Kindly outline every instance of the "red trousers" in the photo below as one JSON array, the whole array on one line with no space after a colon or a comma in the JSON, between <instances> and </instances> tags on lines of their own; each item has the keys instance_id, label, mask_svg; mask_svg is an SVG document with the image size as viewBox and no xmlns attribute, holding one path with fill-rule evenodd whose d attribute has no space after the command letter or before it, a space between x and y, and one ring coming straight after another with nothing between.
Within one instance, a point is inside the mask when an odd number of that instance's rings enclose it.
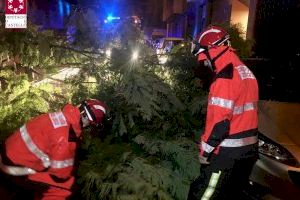
<instances>
[{"instance_id":1,"label":"red trousers","mask_svg":"<svg viewBox=\"0 0 300 200\"><path fill-rule=\"evenodd\" d=\"M49 186L47 189L40 193L36 193L34 199L37 200L65 200L69 197L70 197L72 193L71 192L70 190L65 189L53 186Z\"/></svg>"},{"instance_id":2,"label":"red trousers","mask_svg":"<svg viewBox=\"0 0 300 200\"><path fill-rule=\"evenodd\" d=\"M37 173L35 174L27 176L29 180L33 181L38 182L47 186L43 191L39 192L35 195L35 200L64 200L71 196L72 192L71 193L71 188L74 183L74 177L72 177L66 181L61 183L58 183L54 181L48 173Z\"/></svg>"}]
</instances>

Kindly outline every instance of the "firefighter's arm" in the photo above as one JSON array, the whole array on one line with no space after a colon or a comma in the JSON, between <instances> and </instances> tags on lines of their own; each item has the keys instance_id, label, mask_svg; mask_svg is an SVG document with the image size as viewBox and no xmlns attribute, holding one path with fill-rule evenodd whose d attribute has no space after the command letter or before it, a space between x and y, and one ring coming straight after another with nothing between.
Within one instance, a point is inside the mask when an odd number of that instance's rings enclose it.
<instances>
[{"instance_id":1,"label":"firefighter's arm","mask_svg":"<svg viewBox=\"0 0 300 200\"><path fill-rule=\"evenodd\" d=\"M204 133L201 137L200 150L200 156L205 157L203 158L208 158L209 156L222 141L228 135L230 127L230 122L234 105L235 98L235 91L232 89L231 80L219 78L211 86L209 95L208 99L208 103L206 121L205 129Z\"/></svg>"},{"instance_id":2,"label":"firefighter's arm","mask_svg":"<svg viewBox=\"0 0 300 200\"><path fill-rule=\"evenodd\" d=\"M56 141L60 141L52 143L48 154L50 159L50 165L47 171L41 172L27 176L30 180L44 183L48 185L51 185L63 188L70 189L74 182L74 177L72 173L74 165L74 159L76 144L74 143L69 143L64 137L53 140Z\"/></svg>"},{"instance_id":3,"label":"firefighter's arm","mask_svg":"<svg viewBox=\"0 0 300 200\"><path fill-rule=\"evenodd\" d=\"M48 170L48 171L50 175L54 180L58 182L62 182L65 180L69 179L72 175L73 170L74 166L74 160L76 148L76 143L74 142L69 142L64 138L63 138L56 144L53 145L51 149L50 156L51 164Z\"/></svg>"}]
</instances>

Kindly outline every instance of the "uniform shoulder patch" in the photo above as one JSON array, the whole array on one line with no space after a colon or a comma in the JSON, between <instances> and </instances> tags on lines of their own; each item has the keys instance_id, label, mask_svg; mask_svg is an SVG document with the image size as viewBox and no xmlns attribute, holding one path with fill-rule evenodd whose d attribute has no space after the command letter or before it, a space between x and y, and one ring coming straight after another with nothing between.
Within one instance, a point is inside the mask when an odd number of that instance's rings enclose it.
<instances>
[{"instance_id":1,"label":"uniform shoulder patch","mask_svg":"<svg viewBox=\"0 0 300 200\"><path fill-rule=\"evenodd\" d=\"M60 127L67 126L67 122L65 117L61 111L57 112L51 113L49 113L49 116L53 126L55 129Z\"/></svg>"},{"instance_id":2,"label":"uniform shoulder patch","mask_svg":"<svg viewBox=\"0 0 300 200\"><path fill-rule=\"evenodd\" d=\"M242 80L247 79L255 79L255 77L251 71L250 72L249 68L243 65L241 65L237 67L236 68Z\"/></svg>"}]
</instances>

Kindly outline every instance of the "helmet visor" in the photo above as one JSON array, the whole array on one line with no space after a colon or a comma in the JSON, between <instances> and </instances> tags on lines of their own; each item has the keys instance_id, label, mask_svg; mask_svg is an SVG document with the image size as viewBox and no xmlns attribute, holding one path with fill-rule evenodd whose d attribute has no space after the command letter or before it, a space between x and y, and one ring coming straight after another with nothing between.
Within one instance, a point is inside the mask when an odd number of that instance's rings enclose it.
<instances>
[{"instance_id":1,"label":"helmet visor","mask_svg":"<svg viewBox=\"0 0 300 200\"><path fill-rule=\"evenodd\" d=\"M194 41L193 41L191 45L191 53L196 56L200 53L206 50L204 49L206 48L201 47L201 46L198 42Z\"/></svg>"}]
</instances>

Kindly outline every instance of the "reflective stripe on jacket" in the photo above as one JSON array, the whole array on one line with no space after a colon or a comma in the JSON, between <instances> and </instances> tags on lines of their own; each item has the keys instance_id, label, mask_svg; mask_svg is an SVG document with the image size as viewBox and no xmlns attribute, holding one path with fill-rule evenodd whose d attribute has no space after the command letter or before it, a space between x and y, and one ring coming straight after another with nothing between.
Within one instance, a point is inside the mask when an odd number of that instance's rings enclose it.
<instances>
[{"instance_id":1,"label":"reflective stripe on jacket","mask_svg":"<svg viewBox=\"0 0 300 200\"><path fill-rule=\"evenodd\" d=\"M200 154L206 157L212 153L218 154L219 146L226 147L241 147L257 143L256 131L258 122L257 113L258 91L258 86L256 78L253 74L240 60L230 48L223 56L216 60L216 76L214 82L211 84L209 94L205 129L203 134L201 137L200 150Z\"/></svg>"}]
</instances>

